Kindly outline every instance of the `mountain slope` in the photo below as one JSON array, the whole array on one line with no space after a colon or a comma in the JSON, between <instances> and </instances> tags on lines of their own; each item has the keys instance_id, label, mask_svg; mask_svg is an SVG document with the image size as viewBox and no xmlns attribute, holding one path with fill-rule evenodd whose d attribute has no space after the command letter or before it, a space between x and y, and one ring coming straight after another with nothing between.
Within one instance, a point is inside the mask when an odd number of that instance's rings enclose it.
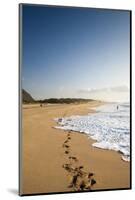
<instances>
[{"instance_id":1,"label":"mountain slope","mask_svg":"<svg viewBox=\"0 0 135 200\"><path fill-rule=\"evenodd\" d=\"M23 103L33 103L35 101L29 93L23 89L22 90L22 99Z\"/></svg>"}]
</instances>

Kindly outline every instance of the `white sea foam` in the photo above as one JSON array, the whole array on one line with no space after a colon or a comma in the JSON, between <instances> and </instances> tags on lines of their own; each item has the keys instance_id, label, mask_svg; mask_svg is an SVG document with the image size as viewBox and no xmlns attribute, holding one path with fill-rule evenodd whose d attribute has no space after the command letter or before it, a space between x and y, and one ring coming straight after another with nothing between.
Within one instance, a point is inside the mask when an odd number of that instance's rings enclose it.
<instances>
[{"instance_id":1,"label":"white sea foam","mask_svg":"<svg viewBox=\"0 0 135 200\"><path fill-rule=\"evenodd\" d=\"M130 112L128 103L121 104L111 103L104 105L99 107L95 109L97 113L91 114L89 114L85 116L74 116L62 118L55 119L58 123L61 126L55 126L55 128L63 129L66 130L70 130L78 132L85 133L91 138L97 141L97 142L92 144L94 147L118 151L122 153L122 159L125 161L130 161L130 122L129 118Z\"/></svg>"}]
</instances>

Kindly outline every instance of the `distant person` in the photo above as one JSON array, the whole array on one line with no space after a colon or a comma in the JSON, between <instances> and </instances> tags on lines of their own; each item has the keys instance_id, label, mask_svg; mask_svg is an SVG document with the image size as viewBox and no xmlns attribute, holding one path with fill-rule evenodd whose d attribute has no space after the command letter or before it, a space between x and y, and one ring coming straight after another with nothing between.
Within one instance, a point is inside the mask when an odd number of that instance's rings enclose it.
<instances>
[{"instance_id":1,"label":"distant person","mask_svg":"<svg viewBox=\"0 0 135 200\"><path fill-rule=\"evenodd\" d=\"M41 107L44 105L40 104L40 108Z\"/></svg>"},{"instance_id":2,"label":"distant person","mask_svg":"<svg viewBox=\"0 0 135 200\"><path fill-rule=\"evenodd\" d=\"M117 104L117 106L117 111L119 108Z\"/></svg>"}]
</instances>

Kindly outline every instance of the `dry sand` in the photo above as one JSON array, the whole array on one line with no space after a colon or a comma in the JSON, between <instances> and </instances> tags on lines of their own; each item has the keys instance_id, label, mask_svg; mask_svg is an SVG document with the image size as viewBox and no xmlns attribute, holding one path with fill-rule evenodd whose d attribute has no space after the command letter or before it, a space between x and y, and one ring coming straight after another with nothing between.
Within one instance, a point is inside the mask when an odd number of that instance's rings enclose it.
<instances>
[{"instance_id":1,"label":"dry sand","mask_svg":"<svg viewBox=\"0 0 135 200\"><path fill-rule=\"evenodd\" d=\"M53 119L57 117L76 115L83 115L93 111L89 109L90 107L97 106L101 104L100 102L91 102L93 103L62 105L46 105L45 107L41 107L38 105L24 105L22 115L23 122L22 141L22 161L21 190L21 194L47 193L56 192L63 192L74 191L74 188L69 188L70 183L72 178L70 173L63 168L63 164L69 163L69 155L74 156L79 160L73 163L74 166L82 165L84 171L94 173L94 179L96 180L96 184L92 188L92 190L107 189L126 188L130 188L130 163L121 160L121 156L118 152L112 151L104 150L92 147L91 145L94 141L90 139L89 140L85 134L83 134L72 132L70 134L71 139L69 144L70 148L70 153L66 154L63 146L62 146L67 137L68 132L61 130L56 129L52 128L57 124Z\"/></svg>"}]
</instances>

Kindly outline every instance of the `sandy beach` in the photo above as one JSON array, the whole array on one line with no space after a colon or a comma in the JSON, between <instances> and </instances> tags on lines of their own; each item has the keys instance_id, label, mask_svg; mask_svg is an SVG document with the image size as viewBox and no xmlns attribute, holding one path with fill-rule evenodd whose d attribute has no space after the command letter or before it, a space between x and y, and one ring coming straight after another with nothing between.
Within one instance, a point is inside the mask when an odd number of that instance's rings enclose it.
<instances>
[{"instance_id":1,"label":"sandy beach","mask_svg":"<svg viewBox=\"0 0 135 200\"><path fill-rule=\"evenodd\" d=\"M96 182L91 189L94 190L106 189L125 188L130 188L130 163L122 160L121 156L118 152L100 149L96 148L91 145L94 141L92 139L88 139L87 135L75 132L70 132L53 128L57 125L53 118L66 116L77 115L83 115L94 112L92 109L93 107L98 106L103 103L96 101L89 103L71 104L47 105L43 107L40 107L39 104L31 105L23 105L22 116L22 177L21 181L22 189L22 194L40 193L63 192L74 191L74 187L69 187L72 179L72 173L65 169L66 164L69 163L69 157L75 157L71 161L73 168L81 166L83 171L87 174L91 173L93 178ZM67 150L65 148L65 141L69 138Z\"/></svg>"}]
</instances>

